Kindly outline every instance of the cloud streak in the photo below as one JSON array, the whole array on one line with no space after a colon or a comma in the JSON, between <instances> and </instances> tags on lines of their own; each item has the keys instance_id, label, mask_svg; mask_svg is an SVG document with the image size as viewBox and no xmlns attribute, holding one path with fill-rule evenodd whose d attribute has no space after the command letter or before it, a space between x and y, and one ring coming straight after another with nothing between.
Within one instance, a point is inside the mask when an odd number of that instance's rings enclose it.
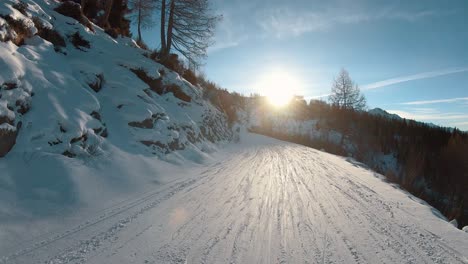
<instances>
[{"instance_id":1,"label":"cloud streak","mask_svg":"<svg viewBox=\"0 0 468 264\"><path fill-rule=\"evenodd\" d=\"M464 122L457 122L451 123L451 125L456 126L464 127L468 127L468 121Z\"/></svg>"},{"instance_id":2,"label":"cloud streak","mask_svg":"<svg viewBox=\"0 0 468 264\"><path fill-rule=\"evenodd\" d=\"M426 72L413 75L405 76L394 78L389 79L365 85L361 88L364 90L369 90L376 89L392 85L406 82L437 77L452 74L464 72L468 72L468 67L465 67L461 68L453 68L436 71Z\"/></svg>"},{"instance_id":3,"label":"cloud streak","mask_svg":"<svg viewBox=\"0 0 468 264\"><path fill-rule=\"evenodd\" d=\"M242 40L232 40L234 41L220 42L216 42L215 45L208 48L208 53L212 53L217 51L234 47L238 46Z\"/></svg>"},{"instance_id":4,"label":"cloud streak","mask_svg":"<svg viewBox=\"0 0 468 264\"><path fill-rule=\"evenodd\" d=\"M426 10L414 12L402 11L398 11L386 9L377 11L365 11L351 12L347 10L326 10L319 12L314 12L303 10L298 10L287 7L280 7L260 11L257 15L257 23L264 32L268 35L273 35L279 38L293 36L299 36L305 33L311 32L326 31L340 25L361 23L382 20L391 20L413 22L429 17L439 15L438 13L430 10Z\"/></svg>"},{"instance_id":5,"label":"cloud streak","mask_svg":"<svg viewBox=\"0 0 468 264\"><path fill-rule=\"evenodd\" d=\"M468 102L468 97L460 97L456 98L443 99L433 100L429 100L415 101L400 103L402 105L424 105L431 104L448 103L461 102L465 101Z\"/></svg>"},{"instance_id":6,"label":"cloud streak","mask_svg":"<svg viewBox=\"0 0 468 264\"><path fill-rule=\"evenodd\" d=\"M215 37L215 41L214 45L208 48L208 53L213 53L220 50L236 47L248 39L248 35L245 28L243 24L236 23L235 19L231 13L225 10L225 13L222 10L217 13L223 13L223 18L221 22L217 27Z\"/></svg>"},{"instance_id":7,"label":"cloud streak","mask_svg":"<svg viewBox=\"0 0 468 264\"><path fill-rule=\"evenodd\" d=\"M394 114L396 114L404 118L422 121L443 120L461 120L468 119L468 114L454 113L439 113L441 112L433 113L418 113L401 110L387 110L387 112Z\"/></svg>"},{"instance_id":8,"label":"cloud streak","mask_svg":"<svg viewBox=\"0 0 468 264\"><path fill-rule=\"evenodd\" d=\"M428 123L435 123L442 126L451 127L457 127L463 130L468 130L468 114L464 112L459 112L455 111L451 112L433 108L427 108L411 107L403 109L386 110L386 111L393 114L396 114L404 118L409 119L415 120Z\"/></svg>"}]
</instances>

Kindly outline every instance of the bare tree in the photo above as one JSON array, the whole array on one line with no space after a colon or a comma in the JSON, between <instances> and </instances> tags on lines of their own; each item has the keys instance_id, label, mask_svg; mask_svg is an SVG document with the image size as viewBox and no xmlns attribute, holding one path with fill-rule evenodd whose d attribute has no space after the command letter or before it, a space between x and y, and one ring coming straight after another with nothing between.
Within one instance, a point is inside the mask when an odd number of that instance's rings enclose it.
<instances>
[{"instance_id":1,"label":"bare tree","mask_svg":"<svg viewBox=\"0 0 468 264\"><path fill-rule=\"evenodd\" d=\"M220 16L212 15L209 6L209 0L171 0L167 11L166 0L162 0L161 9L161 56L163 59L168 57L172 47L186 58L192 64L198 65L200 59L204 58L208 47L213 44L213 37L216 24L221 18ZM167 22L167 30L166 27L166 11L169 15Z\"/></svg>"},{"instance_id":2,"label":"bare tree","mask_svg":"<svg viewBox=\"0 0 468 264\"><path fill-rule=\"evenodd\" d=\"M137 26L138 35L137 38L137 42L140 43L142 42L142 38L141 29L150 28L154 26L153 13L156 8L156 0L129 0L128 4L131 11L131 16L132 20Z\"/></svg>"},{"instance_id":3,"label":"bare tree","mask_svg":"<svg viewBox=\"0 0 468 264\"><path fill-rule=\"evenodd\" d=\"M354 83L350 77L348 72L343 68L335 79L331 90L331 94L329 100L333 105L348 109L363 110L366 108L366 100L363 94L361 94L360 90L357 84Z\"/></svg>"}]
</instances>

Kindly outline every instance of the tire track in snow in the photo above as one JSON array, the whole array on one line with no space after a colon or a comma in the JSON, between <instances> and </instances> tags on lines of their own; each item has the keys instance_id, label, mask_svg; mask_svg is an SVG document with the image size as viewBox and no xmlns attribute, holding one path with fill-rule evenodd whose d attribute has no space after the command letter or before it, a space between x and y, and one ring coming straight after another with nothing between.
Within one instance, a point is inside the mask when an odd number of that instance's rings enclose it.
<instances>
[{"instance_id":1,"label":"tire track in snow","mask_svg":"<svg viewBox=\"0 0 468 264\"><path fill-rule=\"evenodd\" d=\"M276 141L263 145L247 146L208 168L199 175L193 175L161 192L142 200L126 211L102 222L105 227L101 232L50 258L48 263L114 263L129 259L138 263L341 263L466 263L464 255L450 246L450 241L445 241L418 225L414 216L395 206L391 199L376 192L368 182L370 173L337 157L297 145ZM175 210L183 210L182 216L175 224L165 219ZM85 235L85 229L69 236Z\"/></svg>"}]
</instances>

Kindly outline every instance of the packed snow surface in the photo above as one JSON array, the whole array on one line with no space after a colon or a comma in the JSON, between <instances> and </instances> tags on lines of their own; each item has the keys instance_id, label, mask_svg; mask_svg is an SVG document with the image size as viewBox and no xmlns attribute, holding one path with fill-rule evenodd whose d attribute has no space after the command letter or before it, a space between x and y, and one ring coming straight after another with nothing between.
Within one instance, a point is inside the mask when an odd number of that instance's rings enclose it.
<instances>
[{"instance_id":1,"label":"packed snow surface","mask_svg":"<svg viewBox=\"0 0 468 264\"><path fill-rule=\"evenodd\" d=\"M100 198L86 209L79 208L57 215L32 219L26 222L1 221L0 258L5 263L468 263L468 234L452 226L436 210L393 185L384 182L381 177L354 161L301 146L251 134L243 134L240 144L232 144L216 153L216 158L207 159L204 165L188 163L174 166L155 160L155 182L146 188L127 196L102 193Z\"/></svg>"}]
</instances>

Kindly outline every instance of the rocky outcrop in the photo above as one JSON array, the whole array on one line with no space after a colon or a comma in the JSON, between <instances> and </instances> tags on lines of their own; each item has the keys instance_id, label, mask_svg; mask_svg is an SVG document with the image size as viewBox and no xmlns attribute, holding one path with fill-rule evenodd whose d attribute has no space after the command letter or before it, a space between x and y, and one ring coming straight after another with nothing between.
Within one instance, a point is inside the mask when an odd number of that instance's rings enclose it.
<instances>
[{"instance_id":1,"label":"rocky outcrop","mask_svg":"<svg viewBox=\"0 0 468 264\"><path fill-rule=\"evenodd\" d=\"M4 123L0 125L0 157L3 157L12 149L16 142L17 133L17 129L9 124L8 123Z\"/></svg>"}]
</instances>

